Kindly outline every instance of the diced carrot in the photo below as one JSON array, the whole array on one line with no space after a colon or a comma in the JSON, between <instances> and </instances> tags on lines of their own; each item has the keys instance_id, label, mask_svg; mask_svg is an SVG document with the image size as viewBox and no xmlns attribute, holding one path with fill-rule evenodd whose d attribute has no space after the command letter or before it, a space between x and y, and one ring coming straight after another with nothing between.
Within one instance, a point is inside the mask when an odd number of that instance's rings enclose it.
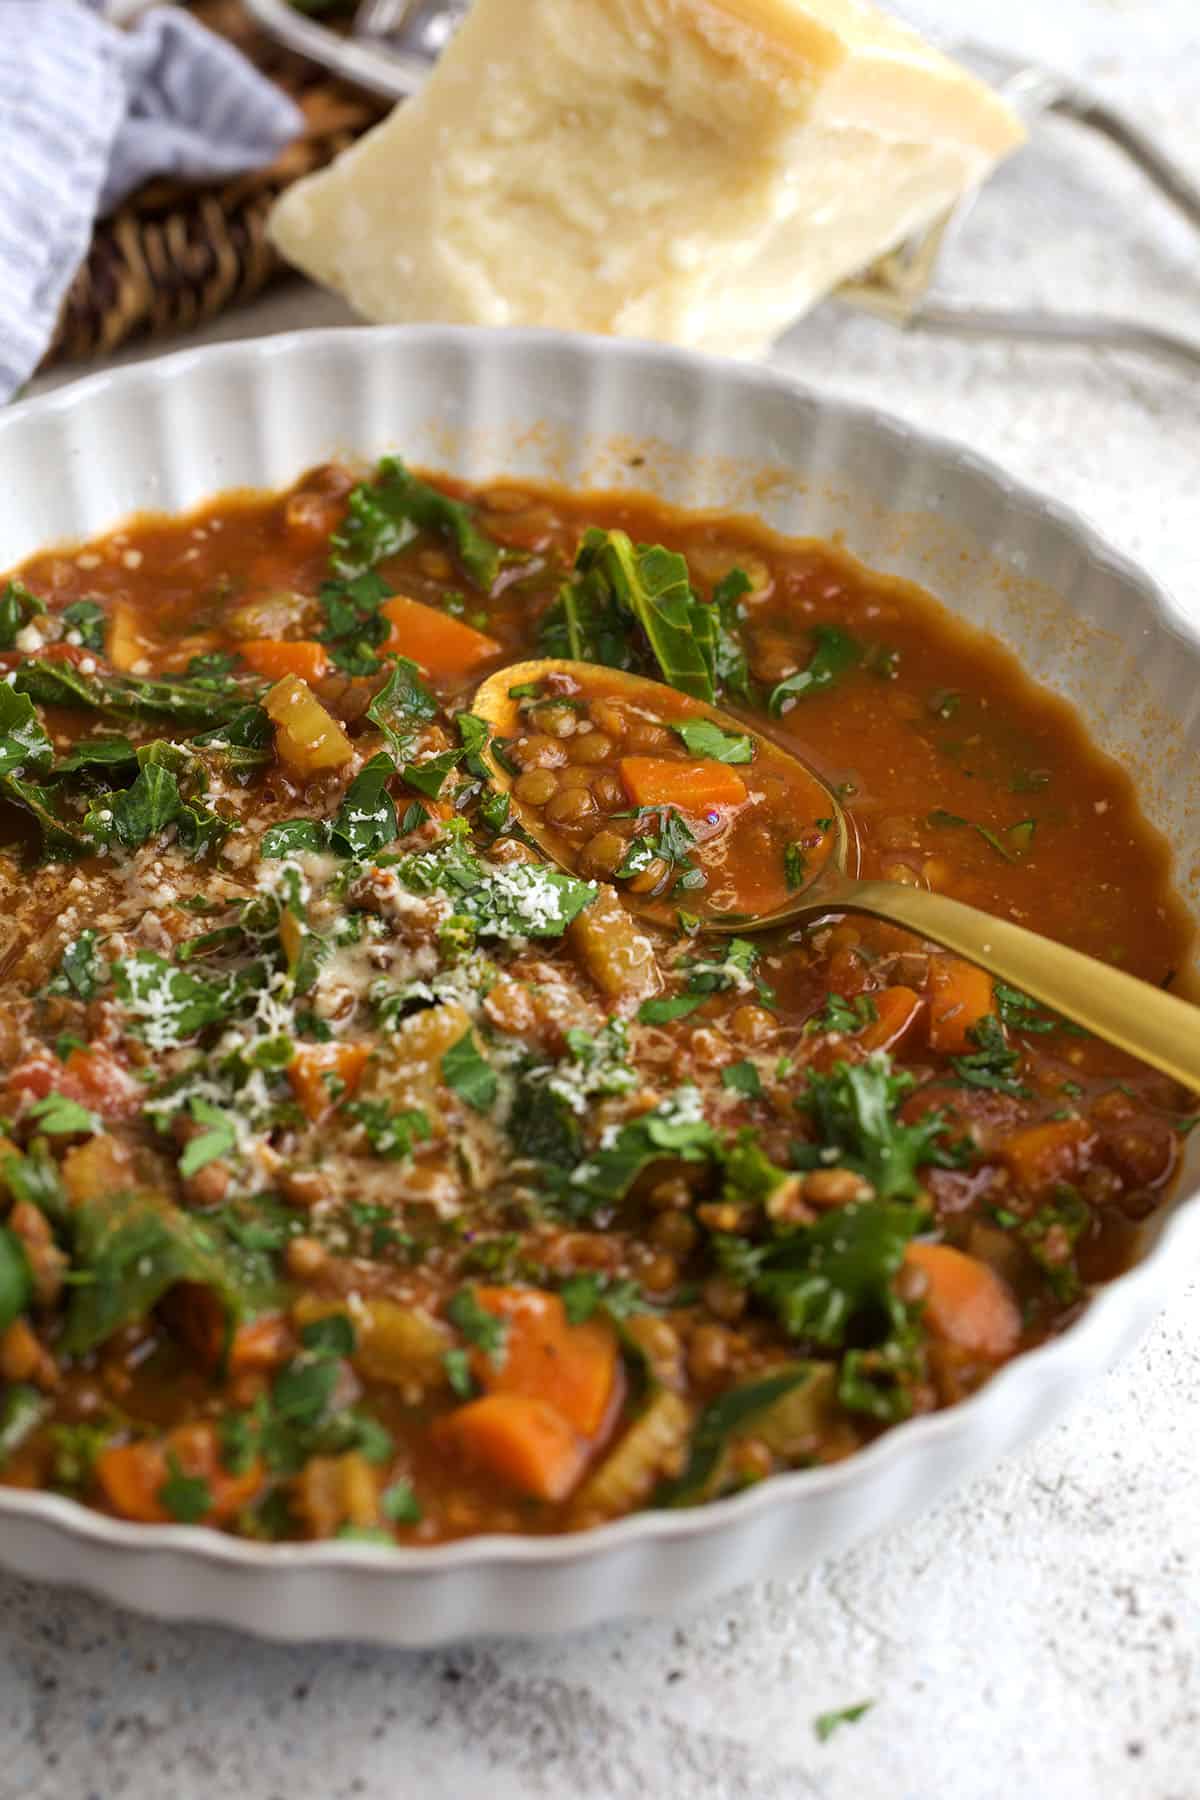
<instances>
[{"instance_id":1,"label":"diced carrot","mask_svg":"<svg viewBox=\"0 0 1200 1800\"><path fill-rule=\"evenodd\" d=\"M106 1501L122 1518L145 1523L170 1523L174 1517L161 1495L176 1469L183 1475L204 1480L210 1504L199 1522L214 1524L226 1522L254 1498L263 1480L262 1465L256 1461L241 1474L233 1475L221 1466L215 1427L203 1422L179 1426L163 1438L110 1447L100 1452L95 1465L95 1476Z\"/></svg>"},{"instance_id":2,"label":"diced carrot","mask_svg":"<svg viewBox=\"0 0 1200 1800\"><path fill-rule=\"evenodd\" d=\"M496 1392L471 1402L442 1417L433 1428L435 1439L456 1450L467 1461L517 1490L551 1502L564 1499L580 1476L586 1457L586 1447L555 1408L528 1395Z\"/></svg>"},{"instance_id":3,"label":"diced carrot","mask_svg":"<svg viewBox=\"0 0 1200 1800\"><path fill-rule=\"evenodd\" d=\"M969 1033L993 1008L994 988L991 976L974 965L950 955L937 955L930 958L928 991L930 1004L928 1031L930 1048L941 1053L958 1054L969 1052L973 1047Z\"/></svg>"},{"instance_id":4,"label":"diced carrot","mask_svg":"<svg viewBox=\"0 0 1200 1800\"><path fill-rule=\"evenodd\" d=\"M629 756L621 759L619 766L621 778L631 802L639 806L673 806L696 815L712 807L736 807L745 801L747 792L744 782L727 764L708 759L692 762L647 756Z\"/></svg>"},{"instance_id":5,"label":"diced carrot","mask_svg":"<svg viewBox=\"0 0 1200 1800\"><path fill-rule=\"evenodd\" d=\"M927 1281L922 1318L931 1334L965 1352L998 1360L1014 1354L1021 1335L1021 1315L1015 1298L1005 1282L986 1262L946 1245L916 1242L908 1244L905 1254L905 1266L922 1274Z\"/></svg>"},{"instance_id":6,"label":"diced carrot","mask_svg":"<svg viewBox=\"0 0 1200 1800\"><path fill-rule=\"evenodd\" d=\"M909 988L897 985L889 987L872 996L878 1017L857 1036L856 1043L863 1051L892 1050L907 1037L919 1019L925 1003L921 996Z\"/></svg>"},{"instance_id":7,"label":"diced carrot","mask_svg":"<svg viewBox=\"0 0 1200 1800\"><path fill-rule=\"evenodd\" d=\"M502 647L497 641L451 615L398 594L385 602L380 611L392 627L383 649L407 656L433 675L458 675L468 672L482 662L500 654Z\"/></svg>"},{"instance_id":8,"label":"diced carrot","mask_svg":"<svg viewBox=\"0 0 1200 1800\"><path fill-rule=\"evenodd\" d=\"M296 1340L288 1319L279 1312L268 1312L238 1325L230 1343L227 1363L228 1373L232 1376L252 1370L270 1370L287 1361L296 1348Z\"/></svg>"},{"instance_id":9,"label":"diced carrot","mask_svg":"<svg viewBox=\"0 0 1200 1800\"><path fill-rule=\"evenodd\" d=\"M619 1360L616 1334L605 1320L595 1318L570 1325L560 1296L531 1289L479 1288L476 1298L484 1309L507 1322L504 1349L497 1360L480 1351L472 1363L477 1380L487 1392L521 1394L547 1402L579 1433L588 1438L599 1432L610 1409L618 1378Z\"/></svg>"},{"instance_id":10,"label":"diced carrot","mask_svg":"<svg viewBox=\"0 0 1200 1800\"><path fill-rule=\"evenodd\" d=\"M1061 1183L1070 1182L1087 1168L1098 1137L1090 1121L1081 1117L1069 1117L1061 1120L1050 1120L1021 1129L996 1147L995 1155L1008 1169L1022 1192L1036 1199Z\"/></svg>"},{"instance_id":11,"label":"diced carrot","mask_svg":"<svg viewBox=\"0 0 1200 1800\"><path fill-rule=\"evenodd\" d=\"M251 670L272 681L290 674L310 683L320 680L329 669L329 658L325 647L317 641L269 639L244 641L239 647L240 654Z\"/></svg>"},{"instance_id":12,"label":"diced carrot","mask_svg":"<svg viewBox=\"0 0 1200 1800\"><path fill-rule=\"evenodd\" d=\"M357 1086L370 1055L370 1047L364 1044L347 1042L307 1045L296 1052L287 1070L288 1078L296 1098L309 1120L315 1122L323 1118Z\"/></svg>"}]
</instances>

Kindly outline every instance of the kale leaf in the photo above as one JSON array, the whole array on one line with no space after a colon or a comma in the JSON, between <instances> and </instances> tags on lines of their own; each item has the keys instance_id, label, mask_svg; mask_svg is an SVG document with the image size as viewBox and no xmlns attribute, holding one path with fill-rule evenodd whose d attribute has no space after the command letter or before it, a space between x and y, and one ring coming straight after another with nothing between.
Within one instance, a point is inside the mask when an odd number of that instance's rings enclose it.
<instances>
[{"instance_id":1,"label":"kale leaf","mask_svg":"<svg viewBox=\"0 0 1200 1800\"><path fill-rule=\"evenodd\" d=\"M8 580L0 594L0 649L12 649L18 633L37 616L45 614L46 609L42 601L18 580Z\"/></svg>"},{"instance_id":2,"label":"kale leaf","mask_svg":"<svg viewBox=\"0 0 1200 1800\"><path fill-rule=\"evenodd\" d=\"M951 1065L958 1080L967 1086L994 1091L1016 1098L1028 1098L1031 1091L1016 1078L1022 1062L1021 1053L1009 1046L1004 1027L995 1015L986 1014L966 1034L977 1047L974 1052L951 1058Z\"/></svg>"},{"instance_id":3,"label":"kale leaf","mask_svg":"<svg viewBox=\"0 0 1200 1800\"><path fill-rule=\"evenodd\" d=\"M771 693L768 705L772 717L779 717L799 701L827 690L842 676L862 660L863 652L861 644L837 625L817 625L812 632L815 648L807 666L778 684Z\"/></svg>"},{"instance_id":4,"label":"kale leaf","mask_svg":"<svg viewBox=\"0 0 1200 1800\"><path fill-rule=\"evenodd\" d=\"M466 573L477 586L487 593L495 582L501 563L501 550L476 524L473 509L423 482L410 473L398 458L382 458L373 481L355 488L349 498L346 518L340 531L331 539L332 563L336 575L350 581L406 547L422 529L439 535L456 551Z\"/></svg>"},{"instance_id":5,"label":"kale leaf","mask_svg":"<svg viewBox=\"0 0 1200 1800\"><path fill-rule=\"evenodd\" d=\"M838 1152L838 1165L856 1171L872 1184L880 1200L911 1198L919 1193L918 1169L925 1165L946 1166L951 1154L944 1143L945 1117L941 1112L930 1112L914 1125L900 1123L897 1108L916 1083L906 1071L893 1071L889 1057L878 1051L859 1064L838 1063L828 1075L810 1071L806 1090L796 1103L811 1115L818 1144Z\"/></svg>"}]
</instances>

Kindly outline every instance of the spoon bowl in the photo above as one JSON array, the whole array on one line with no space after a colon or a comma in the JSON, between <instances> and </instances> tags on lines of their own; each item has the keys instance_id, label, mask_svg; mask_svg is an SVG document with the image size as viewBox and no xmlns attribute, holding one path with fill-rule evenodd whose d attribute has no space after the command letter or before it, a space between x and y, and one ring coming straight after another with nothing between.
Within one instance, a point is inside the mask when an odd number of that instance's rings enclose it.
<instances>
[{"instance_id":1,"label":"spoon bowl","mask_svg":"<svg viewBox=\"0 0 1200 1800\"><path fill-rule=\"evenodd\" d=\"M635 874L621 892L628 907L642 916L674 927L681 907L705 930L720 934L774 928L812 910L814 886L828 874L840 877L858 856L857 834L835 795L810 766L770 735L752 728L710 703L632 673L564 659L536 659L507 667L490 676L475 693L472 711L487 722L491 733L490 763L494 787L507 795L521 826L551 860L575 874L592 875L606 871L589 864L587 847L522 798L520 777L504 749L540 736L536 714L600 698L618 704L634 722L688 735L708 724L728 747L723 788L744 790L743 798L693 809L668 798L639 805L636 778L625 809L608 816L615 821L636 821L652 831L656 813L682 812L696 849L675 868L668 867L657 883L639 883ZM781 830L778 856L772 859L738 840L760 813L788 819L794 837ZM645 782L647 758L636 756L620 761L623 781L634 763ZM712 767L712 759L699 754L697 760L680 759L679 768ZM785 869L784 850L790 841L794 848L790 879ZM696 878L707 863L712 872L703 884ZM684 867L686 861L700 862L701 871ZM536 701L531 722L523 711Z\"/></svg>"},{"instance_id":2,"label":"spoon bowl","mask_svg":"<svg viewBox=\"0 0 1200 1800\"><path fill-rule=\"evenodd\" d=\"M677 926L683 909L693 930L744 935L846 913L860 913L890 922L970 960L1004 982L1196 1091L1200 1091L1200 1014L1191 1003L1029 930L938 893L887 881L859 878L858 834L834 792L806 762L771 735L702 700L628 672L560 659L533 659L491 674L474 695L473 710L491 729L487 763L493 788L508 796L520 824L550 860L573 874L616 876L629 907L663 926ZM518 793L519 771L504 748L530 736L521 709L530 699L569 704L600 690L636 713L678 733L703 720L725 739L751 742L750 755L736 754L748 771L743 802L713 809L718 816L708 838L692 833L702 865L705 847L723 834L731 844L738 829L782 804L790 822L808 822L790 891L752 867L729 904L729 882L681 888L672 870L640 891L631 858L611 869L589 866L586 851ZM665 800L623 814L676 811L676 804ZM632 780L628 757L620 765L627 792Z\"/></svg>"}]
</instances>

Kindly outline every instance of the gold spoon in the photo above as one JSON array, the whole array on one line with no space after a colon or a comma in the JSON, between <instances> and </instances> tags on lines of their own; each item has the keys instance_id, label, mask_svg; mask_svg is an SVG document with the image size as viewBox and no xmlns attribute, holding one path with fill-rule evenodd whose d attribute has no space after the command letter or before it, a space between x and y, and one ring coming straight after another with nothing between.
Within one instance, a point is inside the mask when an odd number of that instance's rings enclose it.
<instances>
[{"instance_id":1,"label":"gold spoon","mask_svg":"<svg viewBox=\"0 0 1200 1800\"><path fill-rule=\"evenodd\" d=\"M521 734L519 699L511 693L560 675L585 688L602 686L605 696L627 700L659 720L708 719L726 734L755 737L759 757L785 767L798 790L807 792L806 814L831 821L816 858L810 857L804 886L773 911L724 919L701 916L703 930L743 935L833 913L862 913L901 926L962 956L1037 1001L1192 1089L1200 1092L1200 1012L1192 1004L1053 940L940 894L887 881L857 879L847 867L858 860L858 840L835 794L807 764L771 736L722 711L661 684L625 672L557 659L537 659L510 666L491 675L477 691L471 708L501 740ZM494 788L509 795L521 825L553 862L575 874L575 854L563 835L513 795L513 776L490 754L488 761ZM661 920L675 915L664 903L624 892L623 897L633 909Z\"/></svg>"}]
</instances>

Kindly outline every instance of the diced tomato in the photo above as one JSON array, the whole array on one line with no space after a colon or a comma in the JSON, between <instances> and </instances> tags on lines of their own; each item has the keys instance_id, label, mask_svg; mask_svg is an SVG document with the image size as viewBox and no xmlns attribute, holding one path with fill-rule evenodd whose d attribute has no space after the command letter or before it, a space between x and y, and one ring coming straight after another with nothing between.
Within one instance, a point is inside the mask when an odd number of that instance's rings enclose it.
<instances>
[{"instance_id":1,"label":"diced tomato","mask_svg":"<svg viewBox=\"0 0 1200 1800\"><path fill-rule=\"evenodd\" d=\"M58 1084L60 1090L110 1121L131 1118L138 1113L145 1098L144 1086L111 1051L99 1046L84 1049L74 1048L67 1057L64 1079Z\"/></svg>"}]
</instances>

